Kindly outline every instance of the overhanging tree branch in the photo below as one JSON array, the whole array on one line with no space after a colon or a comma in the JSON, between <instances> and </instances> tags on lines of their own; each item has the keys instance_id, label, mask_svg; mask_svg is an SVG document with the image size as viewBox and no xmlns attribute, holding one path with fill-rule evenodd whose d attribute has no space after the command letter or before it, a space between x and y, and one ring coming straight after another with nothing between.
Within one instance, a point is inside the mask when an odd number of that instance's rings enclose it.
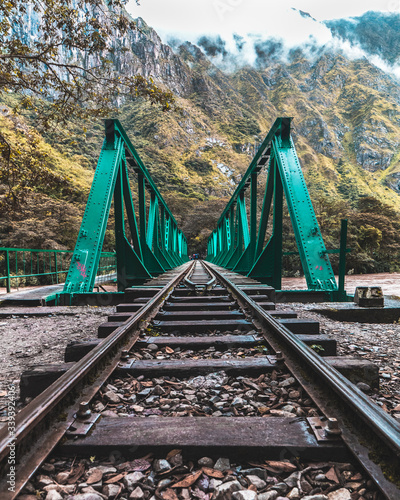
<instances>
[{"instance_id":1,"label":"overhanging tree branch","mask_svg":"<svg viewBox=\"0 0 400 500\"><path fill-rule=\"evenodd\" d=\"M114 109L117 99L142 96L159 105L165 110L169 109L174 102L172 93L161 89L139 74L129 76L118 74L112 60L114 55L114 42L138 27L123 8L124 0L32 0L27 4L22 0L8 2L0 2L0 92L12 91L22 95L21 107L30 108L37 112L44 126L49 126L50 121L66 122L72 114L78 117L104 116ZM37 15L38 31L27 38L24 29L28 14L28 6ZM120 53L129 50L122 46Z\"/></svg>"}]
</instances>

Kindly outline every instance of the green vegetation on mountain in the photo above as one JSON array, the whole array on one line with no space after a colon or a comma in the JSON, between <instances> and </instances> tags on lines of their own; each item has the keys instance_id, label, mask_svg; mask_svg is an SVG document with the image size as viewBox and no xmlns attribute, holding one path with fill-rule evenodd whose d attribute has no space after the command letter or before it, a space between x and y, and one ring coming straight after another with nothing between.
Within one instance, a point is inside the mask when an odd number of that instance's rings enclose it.
<instances>
[{"instance_id":1,"label":"green vegetation on mountain","mask_svg":"<svg viewBox=\"0 0 400 500\"><path fill-rule=\"evenodd\" d=\"M189 43L183 44L175 54L163 45L155 32L141 21L143 30L132 42L134 57L130 63L137 68L140 63L145 76L156 73L160 83L174 91L180 111L163 113L160 108L140 99L122 104L117 115L164 197L188 238L191 252L204 252L207 239L226 203L246 170L257 148L277 116L293 116L293 137L327 247L338 248L341 218L349 218L349 242L352 252L348 258L348 268L357 272L400 271L400 88L397 80L364 60L351 61L340 55L324 51L311 62L298 50L287 63L272 62L264 68L245 67L231 74L224 73L213 65L198 48ZM71 120L63 130L49 131L41 139L33 130L36 122L28 112L23 118L1 118L0 131L14 150L21 150L24 167L17 173L21 177L13 188L15 192L22 188L26 200L8 213L0 227L1 244L19 246L28 241L28 246L72 246L103 139L103 123L97 120L90 123ZM42 223L44 213L30 205L43 203L65 206L66 228L38 240L19 240L27 212L37 214L29 218ZM7 169L1 159L1 210L5 213L10 204ZM294 250L294 239L290 234L290 223L285 219L285 250ZM287 257L285 261L288 274L297 271L296 258ZM46 168L37 175L37 163ZM28 137L35 137L34 148ZM42 162L43 150L49 155ZM54 219L55 209L47 216ZM19 162L14 151L13 162ZM25 161L30 153L33 161ZM49 219L46 228L53 227ZM338 266L334 256L332 265Z\"/></svg>"}]
</instances>

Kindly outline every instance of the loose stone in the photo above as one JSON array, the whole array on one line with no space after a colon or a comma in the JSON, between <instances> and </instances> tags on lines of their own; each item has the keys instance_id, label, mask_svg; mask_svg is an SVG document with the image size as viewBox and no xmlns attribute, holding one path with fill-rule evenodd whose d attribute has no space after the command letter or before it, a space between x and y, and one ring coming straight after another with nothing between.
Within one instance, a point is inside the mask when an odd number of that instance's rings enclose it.
<instances>
[{"instance_id":1,"label":"loose stone","mask_svg":"<svg viewBox=\"0 0 400 500\"><path fill-rule=\"evenodd\" d=\"M230 469L230 463L229 459L225 458L219 458L216 463L215 462L214 468L223 472L229 469Z\"/></svg>"}]
</instances>

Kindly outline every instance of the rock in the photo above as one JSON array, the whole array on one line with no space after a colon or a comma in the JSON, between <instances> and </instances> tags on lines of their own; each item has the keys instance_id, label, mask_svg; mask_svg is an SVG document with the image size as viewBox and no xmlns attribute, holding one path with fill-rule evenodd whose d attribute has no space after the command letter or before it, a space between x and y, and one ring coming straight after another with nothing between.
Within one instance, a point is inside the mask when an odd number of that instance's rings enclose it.
<instances>
[{"instance_id":1,"label":"rock","mask_svg":"<svg viewBox=\"0 0 400 500\"><path fill-rule=\"evenodd\" d=\"M131 409L135 412L137 413L141 413L145 410L144 409L142 406L138 405L131 405Z\"/></svg>"},{"instance_id":2,"label":"rock","mask_svg":"<svg viewBox=\"0 0 400 500\"><path fill-rule=\"evenodd\" d=\"M287 494L287 498L290 500L299 500L301 497L300 493L297 487L295 487Z\"/></svg>"},{"instance_id":3,"label":"rock","mask_svg":"<svg viewBox=\"0 0 400 500\"><path fill-rule=\"evenodd\" d=\"M92 486L88 486L81 489L81 493L87 493L98 494L99 492L95 490ZM72 490L71 493L73 492ZM104 494L103 497L104 499ZM73 486L75 486L74 484Z\"/></svg>"},{"instance_id":4,"label":"rock","mask_svg":"<svg viewBox=\"0 0 400 500\"><path fill-rule=\"evenodd\" d=\"M180 500L190 500L191 498L190 492L189 489L185 488L183 488L179 496Z\"/></svg>"},{"instance_id":5,"label":"rock","mask_svg":"<svg viewBox=\"0 0 400 500\"><path fill-rule=\"evenodd\" d=\"M329 492L327 496L328 500L351 500L351 494L349 490L345 488L341 488L333 492Z\"/></svg>"},{"instance_id":6,"label":"rock","mask_svg":"<svg viewBox=\"0 0 400 500\"><path fill-rule=\"evenodd\" d=\"M315 476L314 480L319 482L324 481L326 481L326 478L325 474L320 473Z\"/></svg>"},{"instance_id":7,"label":"rock","mask_svg":"<svg viewBox=\"0 0 400 500\"><path fill-rule=\"evenodd\" d=\"M237 500L258 500L258 496L257 493L251 490L245 490L241 491L233 492L232 499Z\"/></svg>"},{"instance_id":8,"label":"rock","mask_svg":"<svg viewBox=\"0 0 400 500\"><path fill-rule=\"evenodd\" d=\"M179 453L169 459L169 461L173 467L181 466L183 463L183 458L181 454Z\"/></svg>"},{"instance_id":9,"label":"rock","mask_svg":"<svg viewBox=\"0 0 400 500\"><path fill-rule=\"evenodd\" d=\"M136 471L135 472L128 474L123 478L123 482L124 486L129 490L127 491L131 491L133 490L135 485L142 480L145 476L142 472Z\"/></svg>"},{"instance_id":10,"label":"rock","mask_svg":"<svg viewBox=\"0 0 400 500\"><path fill-rule=\"evenodd\" d=\"M228 380L225 372L221 371L222 372L217 372L211 373L206 376L198 376L191 379L186 382L187 386L200 389L211 388L215 389L217 385L218 386L222 386L226 384Z\"/></svg>"},{"instance_id":11,"label":"rock","mask_svg":"<svg viewBox=\"0 0 400 500\"><path fill-rule=\"evenodd\" d=\"M210 482L210 480L208 476L204 474L202 474L196 483L198 489L204 492L207 492L209 488Z\"/></svg>"},{"instance_id":12,"label":"rock","mask_svg":"<svg viewBox=\"0 0 400 500\"><path fill-rule=\"evenodd\" d=\"M267 476L265 469L256 468L252 468L250 469L242 470L242 474L245 476L252 475L256 476L263 480L265 480Z\"/></svg>"},{"instance_id":13,"label":"rock","mask_svg":"<svg viewBox=\"0 0 400 500\"><path fill-rule=\"evenodd\" d=\"M104 474L115 473L117 472L117 469L115 467L111 466L99 465L100 466L93 467L88 470L88 474L91 475L95 470L99 470L100 471Z\"/></svg>"},{"instance_id":14,"label":"rock","mask_svg":"<svg viewBox=\"0 0 400 500\"><path fill-rule=\"evenodd\" d=\"M158 351L159 349L157 345L155 344L150 344L146 347L150 350L153 351Z\"/></svg>"},{"instance_id":15,"label":"rock","mask_svg":"<svg viewBox=\"0 0 400 500\"><path fill-rule=\"evenodd\" d=\"M272 409L269 413L271 416L280 417L292 418L296 415L295 414L285 411L276 409Z\"/></svg>"},{"instance_id":16,"label":"rock","mask_svg":"<svg viewBox=\"0 0 400 500\"><path fill-rule=\"evenodd\" d=\"M162 480L158 483L158 488L161 489L162 489L168 486L172 483L172 480L167 478Z\"/></svg>"},{"instance_id":17,"label":"rock","mask_svg":"<svg viewBox=\"0 0 400 500\"><path fill-rule=\"evenodd\" d=\"M131 493L129 497L129 499L137 499L137 500L146 498L145 497L145 495L142 489L138 486Z\"/></svg>"},{"instance_id":18,"label":"rock","mask_svg":"<svg viewBox=\"0 0 400 500\"><path fill-rule=\"evenodd\" d=\"M42 471L46 473L51 473L55 472L55 466L53 464L49 463L44 463L43 465L42 463L41 469L40 467L41 471Z\"/></svg>"},{"instance_id":19,"label":"rock","mask_svg":"<svg viewBox=\"0 0 400 500\"><path fill-rule=\"evenodd\" d=\"M101 412L105 409L105 405L103 403L99 402L98 402L93 406L93 410L96 412Z\"/></svg>"},{"instance_id":20,"label":"rock","mask_svg":"<svg viewBox=\"0 0 400 500\"><path fill-rule=\"evenodd\" d=\"M328 500L328 497L326 495L320 494L315 494L317 495L312 495L303 497L302 500Z\"/></svg>"},{"instance_id":21,"label":"rock","mask_svg":"<svg viewBox=\"0 0 400 500\"><path fill-rule=\"evenodd\" d=\"M56 484L51 484L44 487L43 486L43 491L48 492L53 490L60 491L60 486Z\"/></svg>"},{"instance_id":22,"label":"rock","mask_svg":"<svg viewBox=\"0 0 400 500\"><path fill-rule=\"evenodd\" d=\"M286 478L284 481L289 487L293 488L297 486L298 476L299 478L299 472L296 471Z\"/></svg>"},{"instance_id":23,"label":"rock","mask_svg":"<svg viewBox=\"0 0 400 500\"><path fill-rule=\"evenodd\" d=\"M210 480L209 489L212 491L216 489L216 488L222 484L222 481L214 478L213 478Z\"/></svg>"},{"instance_id":24,"label":"rock","mask_svg":"<svg viewBox=\"0 0 400 500\"><path fill-rule=\"evenodd\" d=\"M64 485L67 481L70 475L70 473L68 472L59 472L55 477L55 481L59 484Z\"/></svg>"},{"instance_id":25,"label":"rock","mask_svg":"<svg viewBox=\"0 0 400 500\"><path fill-rule=\"evenodd\" d=\"M113 418L118 418L118 414L110 410L106 410L102 412L102 416L104 417Z\"/></svg>"},{"instance_id":26,"label":"rock","mask_svg":"<svg viewBox=\"0 0 400 500\"><path fill-rule=\"evenodd\" d=\"M119 395L113 391L110 390L105 393L104 394L105 399L110 402L116 404L121 402L121 399Z\"/></svg>"},{"instance_id":27,"label":"rock","mask_svg":"<svg viewBox=\"0 0 400 500\"><path fill-rule=\"evenodd\" d=\"M152 393L152 394L156 395L160 395L165 394L165 391L160 385L156 385L153 390Z\"/></svg>"},{"instance_id":28,"label":"rock","mask_svg":"<svg viewBox=\"0 0 400 500\"><path fill-rule=\"evenodd\" d=\"M72 495L68 496L66 500L104 500L103 496L97 493L84 493L82 494Z\"/></svg>"},{"instance_id":29,"label":"rock","mask_svg":"<svg viewBox=\"0 0 400 500\"><path fill-rule=\"evenodd\" d=\"M43 488L45 486L52 484L54 484L54 481L49 477L44 475L40 475L37 479L37 483L39 488Z\"/></svg>"},{"instance_id":30,"label":"rock","mask_svg":"<svg viewBox=\"0 0 400 500\"><path fill-rule=\"evenodd\" d=\"M222 484L215 489L213 497L213 500L231 500L234 492L243 490L244 489L240 484L239 482L235 480L236 481L230 481Z\"/></svg>"},{"instance_id":31,"label":"rock","mask_svg":"<svg viewBox=\"0 0 400 500\"><path fill-rule=\"evenodd\" d=\"M105 495L109 498L113 498L117 496L119 493L121 488L120 487L118 484L108 484L103 487L102 492Z\"/></svg>"},{"instance_id":32,"label":"rock","mask_svg":"<svg viewBox=\"0 0 400 500\"><path fill-rule=\"evenodd\" d=\"M266 487L267 483L262 479L256 475L248 475L247 478L250 482L253 485L258 489L262 489Z\"/></svg>"},{"instance_id":33,"label":"rock","mask_svg":"<svg viewBox=\"0 0 400 500\"><path fill-rule=\"evenodd\" d=\"M278 384L280 388L281 387L289 387L295 384L296 382L296 380L292 377L290 377L282 381Z\"/></svg>"},{"instance_id":34,"label":"rock","mask_svg":"<svg viewBox=\"0 0 400 500\"><path fill-rule=\"evenodd\" d=\"M243 399L239 397L235 397L231 404L232 407L241 407L247 404L247 402Z\"/></svg>"},{"instance_id":35,"label":"rock","mask_svg":"<svg viewBox=\"0 0 400 500\"><path fill-rule=\"evenodd\" d=\"M153 469L158 473L164 472L172 468L170 464L167 460L163 459L158 459L153 462Z\"/></svg>"},{"instance_id":36,"label":"rock","mask_svg":"<svg viewBox=\"0 0 400 500\"><path fill-rule=\"evenodd\" d=\"M371 387L367 384L363 382L359 382L356 384L359 389L365 393L369 393L371 391Z\"/></svg>"},{"instance_id":37,"label":"rock","mask_svg":"<svg viewBox=\"0 0 400 500\"><path fill-rule=\"evenodd\" d=\"M223 472L229 469L230 469L230 463L229 459L225 458L219 458L215 464L214 467L214 469L219 470Z\"/></svg>"},{"instance_id":38,"label":"rock","mask_svg":"<svg viewBox=\"0 0 400 500\"><path fill-rule=\"evenodd\" d=\"M278 496L278 492L274 490L272 490L259 494L258 495L258 500L276 500Z\"/></svg>"},{"instance_id":39,"label":"rock","mask_svg":"<svg viewBox=\"0 0 400 500\"><path fill-rule=\"evenodd\" d=\"M201 467L206 467L213 468L214 466L214 462L211 458L207 457L203 457L198 460L198 465Z\"/></svg>"},{"instance_id":40,"label":"rock","mask_svg":"<svg viewBox=\"0 0 400 500\"><path fill-rule=\"evenodd\" d=\"M60 493L55 490L52 490L48 492L45 498L45 500L62 500L63 497L62 497Z\"/></svg>"},{"instance_id":41,"label":"rock","mask_svg":"<svg viewBox=\"0 0 400 500\"><path fill-rule=\"evenodd\" d=\"M278 493L284 495L288 491L288 487L286 483L280 482L282 483L278 483L273 486L272 485L272 489L276 490Z\"/></svg>"},{"instance_id":42,"label":"rock","mask_svg":"<svg viewBox=\"0 0 400 500\"><path fill-rule=\"evenodd\" d=\"M291 413L296 413L296 408L294 406L290 405L286 405L281 408L284 411Z\"/></svg>"}]
</instances>

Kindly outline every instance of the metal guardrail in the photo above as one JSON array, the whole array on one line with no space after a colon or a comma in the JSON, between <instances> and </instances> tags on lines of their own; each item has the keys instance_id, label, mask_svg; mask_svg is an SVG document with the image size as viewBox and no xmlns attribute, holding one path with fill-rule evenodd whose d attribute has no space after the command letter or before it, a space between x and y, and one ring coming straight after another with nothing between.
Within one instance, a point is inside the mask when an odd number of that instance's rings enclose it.
<instances>
[{"instance_id":1,"label":"metal guardrail","mask_svg":"<svg viewBox=\"0 0 400 500\"><path fill-rule=\"evenodd\" d=\"M65 281L73 254L73 250L32 249L0 247L0 286L4 283L8 294L10 293L13 284L16 288L21 286L40 285L57 284ZM102 252L99 265L96 276L109 275L116 272L116 254L113 252Z\"/></svg>"}]
</instances>

